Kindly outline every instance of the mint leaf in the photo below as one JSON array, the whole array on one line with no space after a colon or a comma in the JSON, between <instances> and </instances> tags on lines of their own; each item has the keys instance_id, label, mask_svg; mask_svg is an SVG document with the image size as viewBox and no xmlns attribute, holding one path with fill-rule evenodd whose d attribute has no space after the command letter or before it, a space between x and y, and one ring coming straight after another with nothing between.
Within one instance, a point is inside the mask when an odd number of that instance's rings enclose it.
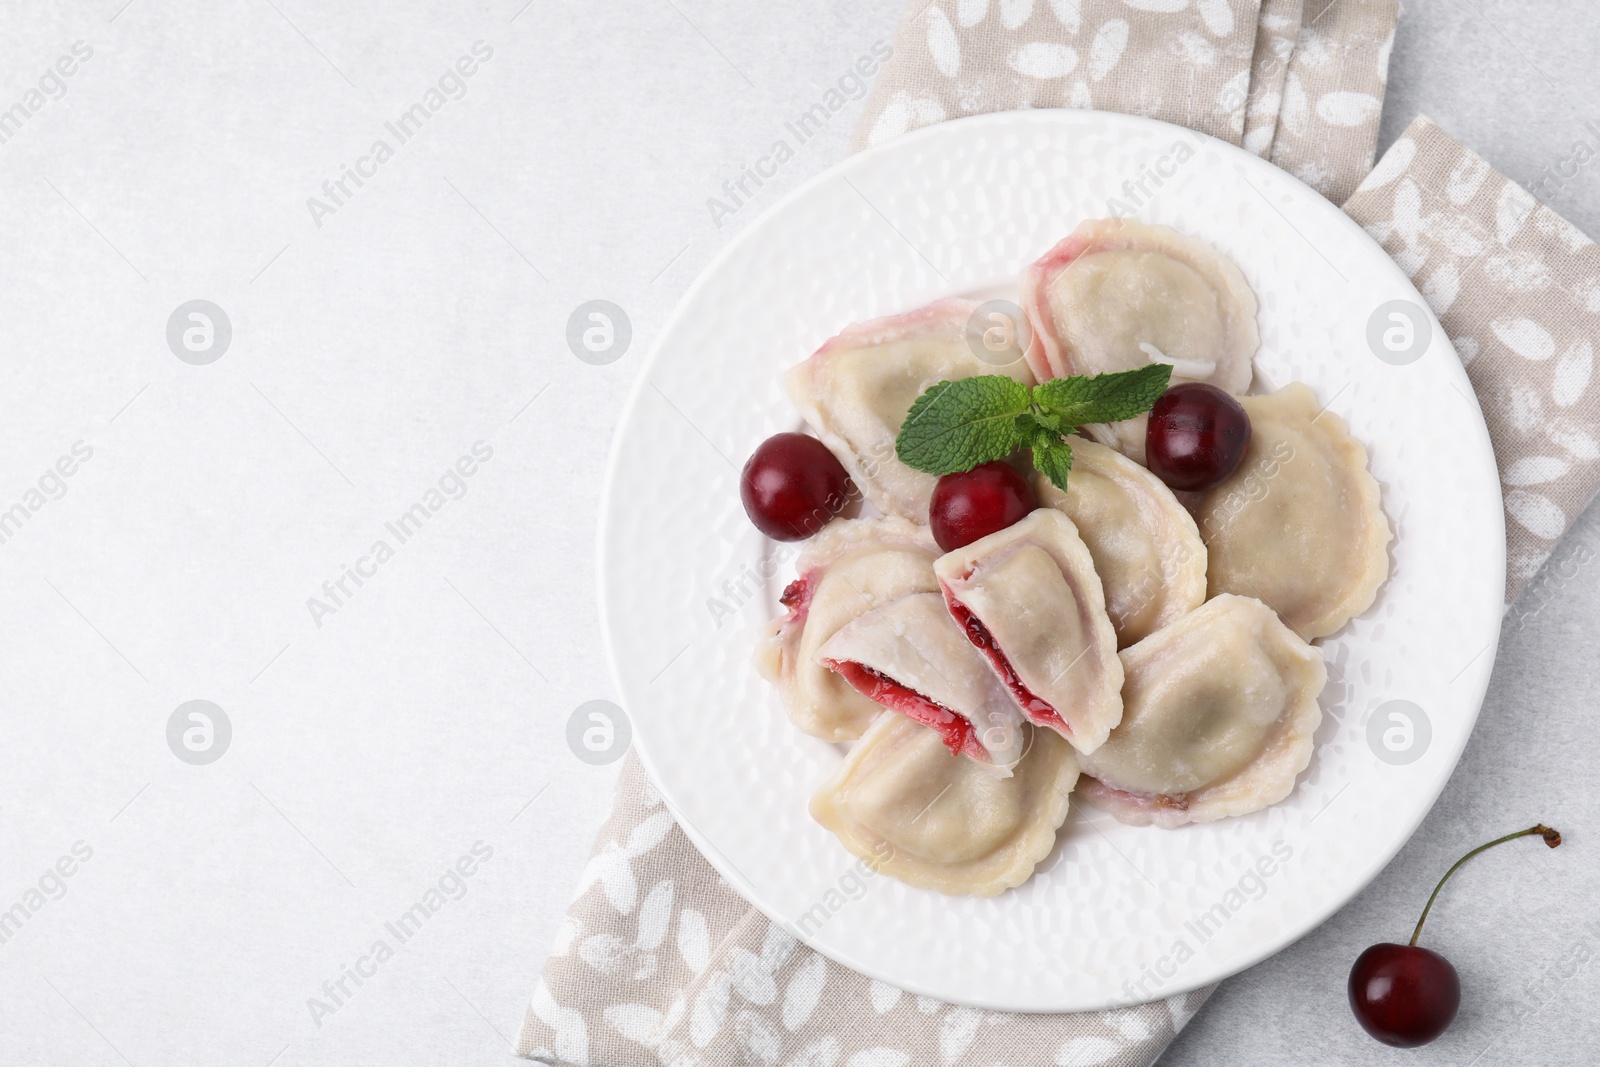
<instances>
[{"instance_id":1,"label":"mint leaf","mask_svg":"<svg viewBox=\"0 0 1600 1067\"><path fill-rule=\"evenodd\" d=\"M1082 377L1065 377L1052 379L1034 387L1032 398L1035 404L1057 418L1062 427L1074 427L1091 423L1113 422L1131 418L1150 409L1166 390L1172 371L1171 366L1155 363L1135 370Z\"/></svg>"},{"instance_id":2,"label":"mint leaf","mask_svg":"<svg viewBox=\"0 0 1600 1067\"><path fill-rule=\"evenodd\" d=\"M969 470L979 464L1005 458L1026 441L1016 418L1030 409L1030 392L1028 387L1004 375L987 375L938 383L925 391L912 406L896 440L896 454L902 462L918 470L937 475Z\"/></svg>"},{"instance_id":3,"label":"mint leaf","mask_svg":"<svg viewBox=\"0 0 1600 1067\"><path fill-rule=\"evenodd\" d=\"M897 458L913 468L936 475L966 471L986 462L1004 459L1021 446L1032 449L1034 466L1065 492L1073 454L1065 436L1083 424L1124 421L1150 409L1165 391L1173 369L1160 363L1133 370L1087 377L1054 378L1030 389L1007 376L989 375L937 383L916 399L896 439Z\"/></svg>"},{"instance_id":4,"label":"mint leaf","mask_svg":"<svg viewBox=\"0 0 1600 1067\"><path fill-rule=\"evenodd\" d=\"M1056 487L1064 492L1067 490L1068 475L1072 464L1072 450L1064 439L1047 435L1041 435L1031 445L1034 466L1045 475Z\"/></svg>"}]
</instances>

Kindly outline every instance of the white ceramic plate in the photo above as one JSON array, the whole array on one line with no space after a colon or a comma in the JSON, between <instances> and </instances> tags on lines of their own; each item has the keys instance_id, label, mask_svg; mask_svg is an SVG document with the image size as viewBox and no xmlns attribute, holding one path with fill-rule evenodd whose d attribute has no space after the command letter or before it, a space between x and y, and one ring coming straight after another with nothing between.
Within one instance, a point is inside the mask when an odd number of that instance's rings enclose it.
<instances>
[{"instance_id":1,"label":"white ceramic plate","mask_svg":"<svg viewBox=\"0 0 1600 1067\"><path fill-rule=\"evenodd\" d=\"M681 825L730 884L774 920L837 962L916 993L994 1010L1081 1011L1179 993L1233 974L1296 940L1353 897L1389 860L1422 819L1457 762L1485 693L1502 612L1505 555L1501 495L1487 432L1461 364L1436 321L1425 314L1432 342L1416 361L1394 366L1367 345L1368 318L1389 300L1426 304L1374 240L1313 190L1249 153L1160 122L1092 111L1044 110L988 115L935 126L847 160L777 203L717 257L681 302L648 358L616 439L603 503L599 577L606 642L640 757ZM1115 213L1116 204L1205 240L1235 259L1261 299L1258 374L1274 385L1304 380L1366 443L1395 533L1391 575L1374 608L1322 645L1331 669L1315 756L1289 799L1260 814L1171 831L1127 826L1076 804L1053 854L1026 885L989 900L950 898L881 877L859 880L860 865L807 816L807 801L846 752L798 733L752 667L752 646L792 571L793 547L766 543L743 516L737 490L740 465L764 436L800 425L780 386L780 373L850 322L911 309L943 295L991 294L1084 219ZM1384 714L1368 741L1374 709L1396 699L1414 704L1408 764L1383 746L1406 748L1407 723Z\"/></svg>"}]
</instances>

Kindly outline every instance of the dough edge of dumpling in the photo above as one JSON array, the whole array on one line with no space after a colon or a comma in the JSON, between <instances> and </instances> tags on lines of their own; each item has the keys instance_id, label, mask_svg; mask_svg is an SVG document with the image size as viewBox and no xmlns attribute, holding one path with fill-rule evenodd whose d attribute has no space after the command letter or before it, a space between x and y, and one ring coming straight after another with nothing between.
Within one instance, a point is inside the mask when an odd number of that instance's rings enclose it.
<instances>
[{"instance_id":1,"label":"dough edge of dumpling","mask_svg":"<svg viewBox=\"0 0 1600 1067\"><path fill-rule=\"evenodd\" d=\"M1315 732L1323 721L1319 698L1327 679L1326 663L1320 651L1289 628L1269 606L1254 598L1221 593L1222 597L1251 601L1269 614L1281 632L1273 634L1309 671L1289 709L1280 715L1262 752L1245 767L1226 778L1181 795L1188 799L1183 809L1152 804L1153 795L1118 789L1097 779L1085 767L1078 791L1084 800L1129 825L1175 829L1185 825L1250 814L1278 804L1293 792L1299 776L1309 765L1315 750ZM1175 639L1169 631L1156 631L1151 640L1166 634L1169 640Z\"/></svg>"},{"instance_id":2,"label":"dough edge of dumpling","mask_svg":"<svg viewBox=\"0 0 1600 1067\"><path fill-rule=\"evenodd\" d=\"M836 838L845 850L868 866L875 875L888 875L907 885L952 896L993 897L1025 883L1055 847L1060 830L1070 810L1070 796L1081 778L1076 752L1066 740L1048 729L1034 726L1032 745L1050 745L1058 762L1035 801L1042 801L1046 807L1031 812L1023 829L981 860L962 862L962 868L979 862L991 868L978 877L964 876L948 871L916 869L934 862L915 857L903 862L891 843L867 830L852 818L842 795L852 776L877 745L898 740L896 735L929 729L905 717L890 712L875 722L829 779L814 793L808 809L813 819ZM1019 771L1035 753L1029 751L1017 765ZM996 781L1020 782L1016 774ZM887 857L875 844L888 844Z\"/></svg>"}]
</instances>

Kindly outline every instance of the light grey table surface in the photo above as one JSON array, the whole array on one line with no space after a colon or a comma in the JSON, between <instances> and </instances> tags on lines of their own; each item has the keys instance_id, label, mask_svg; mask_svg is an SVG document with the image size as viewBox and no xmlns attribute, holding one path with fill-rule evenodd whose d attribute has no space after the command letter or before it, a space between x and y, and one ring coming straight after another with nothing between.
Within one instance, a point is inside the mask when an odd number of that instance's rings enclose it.
<instances>
[{"instance_id":1,"label":"light grey table surface","mask_svg":"<svg viewBox=\"0 0 1600 1067\"><path fill-rule=\"evenodd\" d=\"M0 1064L395 1064L512 1062L508 1047L607 804L616 768L582 764L565 743L567 718L582 701L612 697L593 604L594 535L602 465L621 405L650 339L702 265L764 207L842 156L860 105L854 101L720 228L705 205L897 22L898 3L718 4L703 0L430 3L102 0L88 4L11 5L0 16L0 109L19 101L81 40L79 61L1 151L0 509L39 503L0 544L0 592L9 618L0 652L0 911L23 905L0 947ZM1506 634L1481 724L1445 796L1397 862L1333 920L1275 958L1227 982L1162 1060L1165 1065L1287 1063L1592 1064L1600 1055L1594 747L1595 630L1600 623L1600 532L1590 511L1531 615ZM1422 110L1518 180L1534 180L1600 121L1600 21L1578 1L1411 0L1393 55L1384 144ZM1344 1002L1343 978L1360 947L1405 936L1434 877L1470 843L1539 818L1568 831L1559 853L1510 846L1466 869L1430 923L1429 942L1457 962L1466 990L1460 1021L1440 1043L1413 1054L1386 1051L1356 1030ZM597 297L625 308L635 340L617 363L585 365L562 342L571 310ZM228 349L206 366L179 360L166 337L169 315L196 297L218 304L233 328ZM189 766L168 745L175 709L199 698L224 710L232 738L216 763ZM404 145L385 130L481 40L491 53ZM1588 233L1600 233L1600 181L1588 166L1551 198ZM402 944L386 928L444 882L438 909ZM402 539L386 527L437 489L441 506ZM322 186L359 163L370 175L333 202ZM392 159L360 164L377 138L395 141ZM477 846L470 878L445 874ZM367 955L381 937L397 946L380 962Z\"/></svg>"}]
</instances>

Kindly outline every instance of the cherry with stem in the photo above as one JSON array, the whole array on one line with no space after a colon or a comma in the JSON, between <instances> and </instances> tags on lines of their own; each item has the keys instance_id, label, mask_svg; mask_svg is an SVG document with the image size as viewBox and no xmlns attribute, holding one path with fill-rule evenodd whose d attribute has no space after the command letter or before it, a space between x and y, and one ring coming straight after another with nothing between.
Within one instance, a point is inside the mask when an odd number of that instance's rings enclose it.
<instances>
[{"instance_id":1,"label":"cherry with stem","mask_svg":"<svg viewBox=\"0 0 1600 1067\"><path fill-rule=\"evenodd\" d=\"M1398 1047L1414 1047L1433 1041L1451 1024L1460 1006L1460 982L1455 968L1442 955L1417 945L1424 923L1446 881L1467 861L1486 850L1515 839L1535 835L1541 836L1548 847L1555 848L1562 842L1559 832L1541 824L1490 841L1469 851L1451 866L1435 887L1426 904L1408 945L1386 943L1370 946L1357 959L1349 975L1348 992L1353 1012L1364 1029L1380 1042Z\"/></svg>"}]
</instances>

